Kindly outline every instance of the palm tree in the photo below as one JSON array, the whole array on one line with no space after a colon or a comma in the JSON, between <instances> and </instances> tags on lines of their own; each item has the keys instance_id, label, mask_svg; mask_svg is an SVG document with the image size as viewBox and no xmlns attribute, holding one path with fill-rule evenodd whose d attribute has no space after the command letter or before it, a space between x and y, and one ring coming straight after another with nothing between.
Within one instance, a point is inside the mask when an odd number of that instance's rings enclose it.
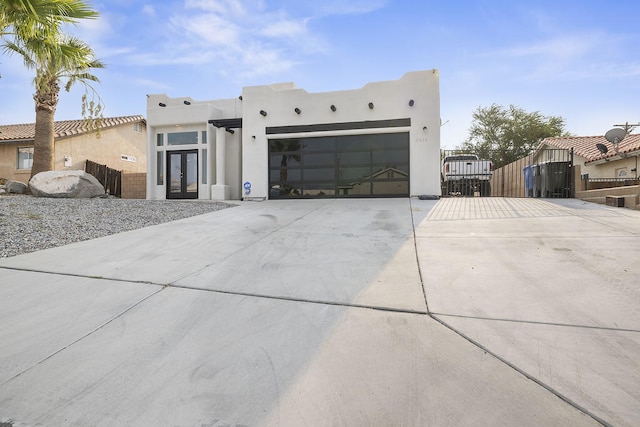
<instances>
[{"instance_id":1,"label":"palm tree","mask_svg":"<svg viewBox=\"0 0 640 427\"><path fill-rule=\"evenodd\" d=\"M5 50L11 53L18 53L22 58L27 68L34 69L36 73L34 80L35 90L34 96L36 113L33 163L31 171L32 178L37 173L54 169L54 117L59 98L61 80L66 80L65 89L68 92L75 83L80 83L85 86L85 94L82 99L83 105L83 114L89 118L88 126L95 126L95 118L101 115L102 105L90 82L99 82L98 78L92 74L91 70L104 68L104 64L96 58L92 49L89 45L73 37L58 34L54 39L34 38L22 40L20 44L12 42L5 42ZM87 97L90 92L92 97Z\"/></svg>"},{"instance_id":2,"label":"palm tree","mask_svg":"<svg viewBox=\"0 0 640 427\"><path fill-rule=\"evenodd\" d=\"M35 90L36 118L33 161L31 177L40 171L54 170L54 116L58 101L61 79L67 79L65 87L68 92L77 81L85 85L85 94L82 99L82 110L90 128L96 126L96 117L101 117L102 103L89 82L98 82L97 77L90 73L92 69L104 68L104 64L95 58L94 52L86 43L61 33L60 26L65 23L75 23L80 19L90 19L98 17L98 13L94 11L82 0L0 0L0 36L5 40L4 47L5 52L16 53L22 57L27 68L34 69L36 73L34 80ZM12 36L12 40L7 40L7 35ZM89 91L93 97L88 98Z\"/></svg>"}]
</instances>

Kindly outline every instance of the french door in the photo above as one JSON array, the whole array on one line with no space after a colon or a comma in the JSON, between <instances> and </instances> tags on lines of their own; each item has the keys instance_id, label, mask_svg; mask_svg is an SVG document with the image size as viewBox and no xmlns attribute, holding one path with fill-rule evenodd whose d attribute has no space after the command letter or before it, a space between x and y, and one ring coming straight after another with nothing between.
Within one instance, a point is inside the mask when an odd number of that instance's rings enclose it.
<instances>
[{"instance_id":1,"label":"french door","mask_svg":"<svg viewBox=\"0 0 640 427\"><path fill-rule=\"evenodd\" d=\"M198 199L198 154L197 150L185 150L183 151L167 151L167 171L168 181L166 199Z\"/></svg>"}]
</instances>

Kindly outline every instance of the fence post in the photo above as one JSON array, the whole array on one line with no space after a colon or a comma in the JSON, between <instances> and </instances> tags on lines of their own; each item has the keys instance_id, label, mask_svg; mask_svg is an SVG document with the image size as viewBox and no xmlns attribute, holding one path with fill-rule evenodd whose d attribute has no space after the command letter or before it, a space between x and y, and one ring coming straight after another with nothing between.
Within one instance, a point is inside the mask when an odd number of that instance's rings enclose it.
<instances>
[{"instance_id":1,"label":"fence post","mask_svg":"<svg viewBox=\"0 0 640 427\"><path fill-rule=\"evenodd\" d=\"M575 148L571 147L570 152L570 166L569 171L570 169L570 192L569 197L574 199L575 195L575 179L574 158L574 149Z\"/></svg>"}]
</instances>

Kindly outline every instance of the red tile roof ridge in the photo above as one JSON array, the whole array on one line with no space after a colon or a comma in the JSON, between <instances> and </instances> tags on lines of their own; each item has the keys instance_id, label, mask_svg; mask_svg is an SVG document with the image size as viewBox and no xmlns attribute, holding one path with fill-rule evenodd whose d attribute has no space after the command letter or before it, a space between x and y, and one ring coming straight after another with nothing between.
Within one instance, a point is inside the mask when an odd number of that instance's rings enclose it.
<instances>
[{"instance_id":1,"label":"red tile roof ridge","mask_svg":"<svg viewBox=\"0 0 640 427\"><path fill-rule=\"evenodd\" d=\"M607 141L604 135L592 136L565 136L544 138L539 147L540 149L544 144L567 150L574 148L574 154L587 160L586 163L614 157L618 155L640 151L640 134L628 134L617 146L617 153L612 144ZM608 149L606 154L601 153L596 144L602 144Z\"/></svg>"},{"instance_id":2,"label":"red tile roof ridge","mask_svg":"<svg viewBox=\"0 0 640 427\"><path fill-rule=\"evenodd\" d=\"M20 124L0 125L0 141L23 140L33 139L35 134L35 123L24 123ZM67 137L89 132L86 119L78 119L74 120L63 120L54 122L54 126L55 138ZM146 122L144 116L140 115L133 115L129 116L104 117L99 129L104 129L129 123L133 123L141 121Z\"/></svg>"}]
</instances>

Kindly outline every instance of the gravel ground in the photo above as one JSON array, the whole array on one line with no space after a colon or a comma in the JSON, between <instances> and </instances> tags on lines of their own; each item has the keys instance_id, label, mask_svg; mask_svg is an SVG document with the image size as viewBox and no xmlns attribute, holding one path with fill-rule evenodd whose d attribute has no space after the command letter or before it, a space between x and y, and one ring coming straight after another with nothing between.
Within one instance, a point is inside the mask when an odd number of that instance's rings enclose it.
<instances>
[{"instance_id":1,"label":"gravel ground","mask_svg":"<svg viewBox=\"0 0 640 427\"><path fill-rule=\"evenodd\" d=\"M115 198L74 199L52 198L42 198L25 195L1 195L0 200L0 258L8 257L63 245L154 225L215 211L234 206L233 204L207 201L170 201L126 200Z\"/></svg>"}]
</instances>

